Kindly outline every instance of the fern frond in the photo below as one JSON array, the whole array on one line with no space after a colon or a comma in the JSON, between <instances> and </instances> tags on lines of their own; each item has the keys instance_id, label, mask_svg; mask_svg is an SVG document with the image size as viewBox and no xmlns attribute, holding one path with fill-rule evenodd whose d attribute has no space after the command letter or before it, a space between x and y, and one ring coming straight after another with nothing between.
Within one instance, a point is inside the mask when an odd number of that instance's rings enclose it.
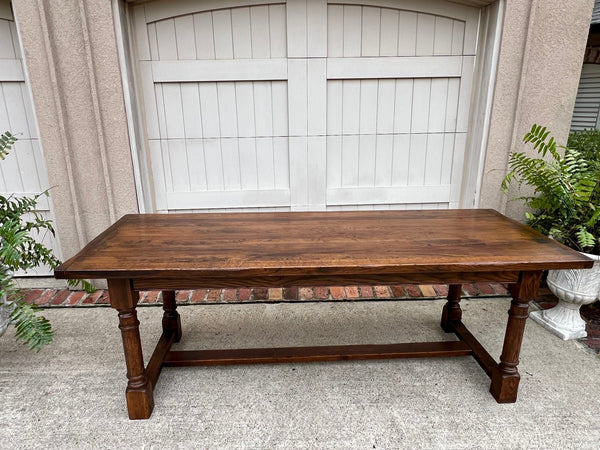
<instances>
[{"instance_id":1,"label":"fern frond","mask_svg":"<svg viewBox=\"0 0 600 450\"><path fill-rule=\"evenodd\" d=\"M578 244L582 249L593 248L596 242L596 238L588 231L587 231L585 227L581 226L575 234Z\"/></svg>"},{"instance_id":2,"label":"fern frond","mask_svg":"<svg viewBox=\"0 0 600 450\"><path fill-rule=\"evenodd\" d=\"M8 131L0 135L0 158L1 160L5 159L17 139L17 138Z\"/></svg>"},{"instance_id":3,"label":"fern frond","mask_svg":"<svg viewBox=\"0 0 600 450\"><path fill-rule=\"evenodd\" d=\"M48 320L44 317L36 314L37 306L25 304L22 300L14 303L14 308L9 317L15 321L16 335L16 340L22 340L25 345L29 346L30 349L39 351L42 347L51 343L54 333Z\"/></svg>"},{"instance_id":4,"label":"fern frond","mask_svg":"<svg viewBox=\"0 0 600 450\"><path fill-rule=\"evenodd\" d=\"M548 142L546 142L550 132L548 131L546 127L542 127L534 124L529 132L524 135L523 142L528 143L534 143L534 149L544 156L549 152L553 155L554 158L560 157L556 149L556 143L553 137L550 138Z\"/></svg>"}]
</instances>

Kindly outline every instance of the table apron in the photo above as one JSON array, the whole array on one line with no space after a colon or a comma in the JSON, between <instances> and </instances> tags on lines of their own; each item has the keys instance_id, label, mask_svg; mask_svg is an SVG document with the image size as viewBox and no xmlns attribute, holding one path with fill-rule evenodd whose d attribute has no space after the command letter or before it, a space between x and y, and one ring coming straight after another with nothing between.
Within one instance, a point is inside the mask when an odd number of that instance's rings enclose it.
<instances>
[{"instance_id":1,"label":"table apron","mask_svg":"<svg viewBox=\"0 0 600 450\"><path fill-rule=\"evenodd\" d=\"M236 274L215 276L216 277L195 276L191 274L181 274L175 277L132 278L132 286L134 290L164 290L210 288L234 288L259 286L264 287L305 286L326 286L335 285L339 286L358 285L401 284L442 284L486 282L516 283L519 279L519 271L496 271L492 272L456 272L434 273L406 273L384 274L340 274L277 276L240 276Z\"/></svg>"}]
</instances>

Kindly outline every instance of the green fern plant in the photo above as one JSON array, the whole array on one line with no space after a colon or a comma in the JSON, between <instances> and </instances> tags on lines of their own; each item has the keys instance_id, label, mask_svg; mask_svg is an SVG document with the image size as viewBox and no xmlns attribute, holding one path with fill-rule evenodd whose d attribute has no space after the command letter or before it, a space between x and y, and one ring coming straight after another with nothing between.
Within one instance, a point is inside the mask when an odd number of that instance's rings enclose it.
<instances>
[{"instance_id":1,"label":"green fern plant","mask_svg":"<svg viewBox=\"0 0 600 450\"><path fill-rule=\"evenodd\" d=\"M576 250L593 253L600 253L600 154L594 157L594 153L581 151L558 145L546 127L534 124L529 132L525 134L523 141L532 145L540 157L531 157L522 152L512 152L509 159L509 172L502 181L502 190L506 193L510 184L516 182L520 189L524 184L534 188L533 195L518 197L518 199L524 201L531 211L526 213L527 224L537 230Z\"/></svg>"},{"instance_id":2,"label":"green fern plant","mask_svg":"<svg viewBox=\"0 0 600 450\"><path fill-rule=\"evenodd\" d=\"M0 194L0 304L10 309L10 318L15 324L17 340L21 340L32 349L38 350L52 341L53 331L48 320L37 314L39 309L36 305L27 305L19 294L11 274L19 270L27 270L43 264L55 269L61 262L53 254L51 250L35 239L31 233L38 234L47 232L55 234L51 221L44 219L37 209L37 203L41 197L49 195L47 190L32 197L18 197L14 195L4 196ZM0 160L4 160L18 139L8 131L0 135ZM78 285L89 291L94 291L94 286L82 280L68 281L71 286Z\"/></svg>"}]
</instances>

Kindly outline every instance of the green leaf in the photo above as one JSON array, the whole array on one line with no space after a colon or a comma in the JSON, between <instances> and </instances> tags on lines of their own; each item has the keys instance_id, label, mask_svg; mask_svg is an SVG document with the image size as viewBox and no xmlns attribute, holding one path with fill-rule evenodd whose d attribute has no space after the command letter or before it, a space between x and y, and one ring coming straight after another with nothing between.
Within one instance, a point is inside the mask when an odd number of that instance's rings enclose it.
<instances>
[{"instance_id":1,"label":"green leaf","mask_svg":"<svg viewBox=\"0 0 600 450\"><path fill-rule=\"evenodd\" d=\"M15 306L9 317L15 321L16 339L21 341L31 349L39 351L42 347L51 343L54 333L48 320L42 316L36 314L37 308L33 305L29 305L19 300L19 302L14 303Z\"/></svg>"}]
</instances>

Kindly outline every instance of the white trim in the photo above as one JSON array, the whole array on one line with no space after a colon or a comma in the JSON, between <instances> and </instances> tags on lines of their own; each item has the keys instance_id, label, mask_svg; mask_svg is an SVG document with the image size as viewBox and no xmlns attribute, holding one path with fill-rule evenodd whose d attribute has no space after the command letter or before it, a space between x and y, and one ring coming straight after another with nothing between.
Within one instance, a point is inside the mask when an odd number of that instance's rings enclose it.
<instances>
[{"instance_id":1,"label":"white trim","mask_svg":"<svg viewBox=\"0 0 600 450\"><path fill-rule=\"evenodd\" d=\"M162 61L152 61L151 64L154 83L171 82L242 81L286 80L288 71L286 58L276 59L204 60Z\"/></svg>"},{"instance_id":2,"label":"white trim","mask_svg":"<svg viewBox=\"0 0 600 450\"><path fill-rule=\"evenodd\" d=\"M488 82L484 112L485 117L483 121L483 127L481 133L480 148L478 158L478 165L474 207L479 207L479 204L483 181L483 174L485 162L485 156L487 149L491 116L499 56L502 31L502 25L504 13L505 0L499 0L498 3L489 7L494 9L497 4L497 11L490 10L490 23L495 17L493 40L493 44L489 72L490 77Z\"/></svg>"},{"instance_id":3,"label":"white trim","mask_svg":"<svg viewBox=\"0 0 600 450\"><path fill-rule=\"evenodd\" d=\"M129 86L131 74L127 57L127 51L125 48L125 35L123 31L123 25L127 20L126 14L122 11L120 5L123 3L119 0L112 0L112 4L113 14L115 18L114 23L116 38L119 65L122 75L122 84L130 149L136 193L136 198L138 206L138 212L143 213L150 212L152 209L146 197L148 195L143 186L141 166L140 158L137 151L138 145L138 134L136 128L136 121L134 118L134 88ZM142 152L147 151L142 148Z\"/></svg>"},{"instance_id":4,"label":"white trim","mask_svg":"<svg viewBox=\"0 0 600 450\"><path fill-rule=\"evenodd\" d=\"M167 204L169 210L181 210L211 208L236 208L263 207L268 204L271 207L286 207L290 205L290 189L277 189L275 190L256 190L234 191L213 191L191 192L172 192L166 194Z\"/></svg>"},{"instance_id":5,"label":"white trim","mask_svg":"<svg viewBox=\"0 0 600 450\"><path fill-rule=\"evenodd\" d=\"M132 18L131 23L135 32L135 47L137 51L137 56L139 60L147 61L151 59L150 46L149 46L147 25L145 17L145 7L142 5L138 5L130 9ZM118 0L113 0L113 9L116 20L115 21L115 27L123 18L120 6L123 3Z\"/></svg>"},{"instance_id":6,"label":"white trim","mask_svg":"<svg viewBox=\"0 0 600 450\"><path fill-rule=\"evenodd\" d=\"M222 9L226 9L238 7L273 4L285 4L285 0L206 0L201 2L185 0L163 0L146 4L146 23L150 23L169 18L201 12Z\"/></svg>"},{"instance_id":7,"label":"white trim","mask_svg":"<svg viewBox=\"0 0 600 450\"><path fill-rule=\"evenodd\" d=\"M327 206L338 205L382 204L391 204L398 203L397 199L402 198L402 203L446 203L450 201L450 185L438 185L434 186L412 186L390 187L355 187L328 189L327 194Z\"/></svg>"},{"instance_id":8,"label":"white trim","mask_svg":"<svg viewBox=\"0 0 600 450\"><path fill-rule=\"evenodd\" d=\"M478 55L475 66L469 118L469 130L465 154L460 201L459 205L463 208L469 208L478 207L483 179L483 173L487 148L490 122L498 60L504 10L504 0L498 2L482 10L482 15L480 27Z\"/></svg>"},{"instance_id":9,"label":"white trim","mask_svg":"<svg viewBox=\"0 0 600 450\"><path fill-rule=\"evenodd\" d=\"M24 82L25 79L20 59L0 59L0 81L5 82Z\"/></svg>"},{"instance_id":10,"label":"white trim","mask_svg":"<svg viewBox=\"0 0 600 450\"><path fill-rule=\"evenodd\" d=\"M432 57L383 57L327 58L327 79L360 79L407 78L461 77L463 56L434 56Z\"/></svg>"}]
</instances>

